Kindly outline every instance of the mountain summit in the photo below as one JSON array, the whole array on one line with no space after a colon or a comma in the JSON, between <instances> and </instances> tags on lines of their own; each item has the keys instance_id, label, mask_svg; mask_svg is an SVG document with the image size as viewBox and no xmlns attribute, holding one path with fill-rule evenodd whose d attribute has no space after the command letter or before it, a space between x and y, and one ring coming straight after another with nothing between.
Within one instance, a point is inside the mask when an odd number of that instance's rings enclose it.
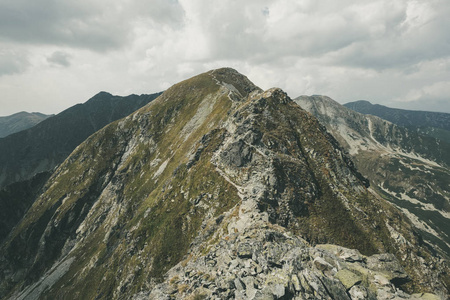
<instances>
[{"instance_id":1,"label":"mountain summit","mask_svg":"<svg viewBox=\"0 0 450 300\"><path fill-rule=\"evenodd\" d=\"M417 232L400 211L367 189L368 182L358 171L338 143L312 115L303 110L280 89L261 90L235 70L226 68L210 71L174 85L155 100L129 116L98 131L77 148L55 171L44 187L44 191L0 248L0 296L9 299L181 299L291 299L295 297L310 299L368 299L396 297L415 298L447 296L448 267L426 248Z\"/></svg>"}]
</instances>

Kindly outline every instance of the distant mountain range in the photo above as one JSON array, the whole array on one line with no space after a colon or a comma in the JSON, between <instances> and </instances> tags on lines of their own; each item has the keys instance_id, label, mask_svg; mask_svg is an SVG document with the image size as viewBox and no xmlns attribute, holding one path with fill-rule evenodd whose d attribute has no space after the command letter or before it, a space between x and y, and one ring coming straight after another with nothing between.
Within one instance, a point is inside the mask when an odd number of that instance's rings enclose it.
<instances>
[{"instance_id":1,"label":"distant mountain range","mask_svg":"<svg viewBox=\"0 0 450 300\"><path fill-rule=\"evenodd\" d=\"M21 112L8 116L0 117L0 138L4 137L9 135L32 127L44 120L52 116L53 115L46 115L41 113L35 112L31 113L25 112Z\"/></svg>"},{"instance_id":2,"label":"distant mountain range","mask_svg":"<svg viewBox=\"0 0 450 300\"><path fill-rule=\"evenodd\" d=\"M450 140L443 141L421 133L411 128L402 127L373 115L366 115L352 110L346 107L356 107L352 105L343 106L328 97L315 95L316 96L302 96L294 99L300 106L317 117L320 121L350 154L355 162L359 171L371 181L373 189L400 208L421 231L428 245L448 257L450 253L450 167ZM433 123L419 118L413 122L417 126L421 126L421 119L428 125ZM435 113L417 112L431 117ZM444 118L446 114L435 114ZM401 114L402 110L392 110ZM389 108L381 107L389 112Z\"/></svg>"},{"instance_id":3,"label":"distant mountain range","mask_svg":"<svg viewBox=\"0 0 450 300\"><path fill-rule=\"evenodd\" d=\"M369 101L361 100L359 101L351 102L343 105L346 107L363 114L370 114L391 122L400 126L406 127L410 129L415 130L423 134L429 135L440 139L444 141L450 141L450 114L448 113L431 112L423 111L408 110L392 108L376 104L371 104Z\"/></svg>"}]
</instances>

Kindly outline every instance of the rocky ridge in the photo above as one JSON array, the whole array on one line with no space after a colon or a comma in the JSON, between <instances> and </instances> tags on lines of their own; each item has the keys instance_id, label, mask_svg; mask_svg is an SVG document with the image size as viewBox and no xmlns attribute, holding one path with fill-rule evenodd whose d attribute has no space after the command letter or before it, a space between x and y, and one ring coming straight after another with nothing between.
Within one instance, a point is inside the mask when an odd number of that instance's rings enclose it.
<instances>
[{"instance_id":1,"label":"rocky ridge","mask_svg":"<svg viewBox=\"0 0 450 300\"><path fill-rule=\"evenodd\" d=\"M398 284L408 279L408 275L393 254L376 254L368 257L355 250L328 244L317 245L313 247L304 240L287 232L283 229L253 216L252 221L237 233L231 233L218 243L208 247L206 255L197 255L196 251L166 274L166 280L148 292L142 292L134 296L133 300L156 299L166 300L173 299L345 299L443 299L444 295L440 296L428 293L418 293L410 295L398 288Z\"/></svg>"},{"instance_id":2,"label":"rocky ridge","mask_svg":"<svg viewBox=\"0 0 450 300\"><path fill-rule=\"evenodd\" d=\"M19 299L63 299L86 298L108 299L182 297L228 299L238 297L294 298L299 297L369 299L375 297L410 297L414 293L433 293L428 297L447 297L448 266L425 248L416 230L402 213L367 189L367 180L360 174L338 143L314 117L300 108L280 89L261 90L233 69L218 69L200 75L175 85L154 101L133 114L102 129L79 146L55 172L46 184L43 193L0 248L0 297Z\"/></svg>"},{"instance_id":3,"label":"rocky ridge","mask_svg":"<svg viewBox=\"0 0 450 300\"><path fill-rule=\"evenodd\" d=\"M293 216L271 216L271 210L264 210L262 203L267 202L267 194L277 189L277 182L280 178L273 168L279 151L285 148L278 144L270 150L266 149L254 139L254 127L259 128L259 123L268 124L269 112L265 111L264 117L258 114L258 109L261 102L280 101L281 105L291 100L279 89L273 89L268 91L251 96L250 104L243 111L257 112L255 115L245 115L246 122L240 122L240 114L237 112L226 127L231 132L229 146L241 141L256 149L256 153L264 154L265 159L248 158L247 152L239 145L239 151L235 151L237 166L242 166L243 157L247 157L246 166L253 172L237 182L233 181L240 192L241 204L227 214L205 224L205 231L210 232L210 236L204 238L189 251L189 256L166 273L164 282L158 285L150 291L137 294L134 299L229 299L440 299L445 297L445 292L439 295L427 293L407 294L398 287L411 279L395 256L387 253L364 256L359 251L330 244L319 244L314 246L285 228L290 226L283 221ZM223 152L229 153L229 148L219 150L214 161L228 178L240 178L239 174L243 170L237 170L229 163L220 160L224 158ZM364 193L364 186L358 179L358 173L348 174L350 181L345 187L356 193ZM386 224L396 242L405 245L408 241L388 224ZM428 271L425 277L438 279L432 271ZM285 194L275 200L282 205ZM294 118L288 118L295 129ZM272 186L263 183L272 180ZM286 141L285 136L279 139Z\"/></svg>"}]
</instances>

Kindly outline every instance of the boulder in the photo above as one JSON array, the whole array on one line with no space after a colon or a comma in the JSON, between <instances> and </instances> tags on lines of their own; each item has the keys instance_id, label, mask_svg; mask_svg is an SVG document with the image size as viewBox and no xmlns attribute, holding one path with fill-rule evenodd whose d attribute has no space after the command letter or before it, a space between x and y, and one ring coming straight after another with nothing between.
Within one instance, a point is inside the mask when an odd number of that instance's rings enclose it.
<instances>
[{"instance_id":1,"label":"boulder","mask_svg":"<svg viewBox=\"0 0 450 300\"><path fill-rule=\"evenodd\" d=\"M347 269L343 269L339 271L338 271L335 277L344 285L347 290L351 288L355 285L361 283L362 279L363 278L359 275Z\"/></svg>"}]
</instances>

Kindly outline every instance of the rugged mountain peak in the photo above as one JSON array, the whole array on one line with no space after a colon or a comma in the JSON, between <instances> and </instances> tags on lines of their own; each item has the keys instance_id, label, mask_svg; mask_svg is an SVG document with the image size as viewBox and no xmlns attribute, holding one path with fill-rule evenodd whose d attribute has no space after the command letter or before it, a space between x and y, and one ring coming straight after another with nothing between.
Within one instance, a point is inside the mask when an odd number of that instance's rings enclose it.
<instances>
[{"instance_id":1,"label":"rugged mountain peak","mask_svg":"<svg viewBox=\"0 0 450 300\"><path fill-rule=\"evenodd\" d=\"M262 93L260 98L264 99L270 99L273 101L275 101L281 104L287 104L287 103L292 101L284 91L279 88L272 88L268 90L267 90Z\"/></svg>"},{"instance_id":2,"label":"rugged mountain peak","mask_svg":"<svg viewBox=\"0 0 450 300\"><path fill-rule=\"evenodd\" d=\"M219 69L212 70L207 73L213 78L215 82L227 89L228 89L230 93L231 99L235 101L239 101L247 97L251 93L255 91L261 91L261 89L253 84L248 78L240 73L234 69L230 68L221 68ZM231 95L237 95L233 98Z\"/></svg>"},{"instance_id":3,"label":"rugged mountain peak","mask_svg":"<svg viewBox=\"0 0 450 300\"><path fill-rule=\"evenodd\" d=\"M313 116L300 108L280 89L261 90L233 69L217 69L194 77L173 86L154 101L131 115L100 130L77 148L49 179L41 196L0 249L0 295L23 299L37 293L44 298L166 299L200 295L211 298L218 296L253 299L261 294L280 298L286 295L302 297L351 297L350 288L357 286L352 293L371 296L381 294L410 296L398 290L446 293L441 277L445 270L420 243L413 228L397 210L367 190L364 180L337 142ZM337 260L343 252L361 262L352 268ZM369 277L349 283L343 277ZM330 244L325 253L318 244ZM436 270L429 269L425 263L434 263ZM377 270L377 277L365 275ZM385 288L374 281L382 281Z\"/></svg>"}]
</instances>

